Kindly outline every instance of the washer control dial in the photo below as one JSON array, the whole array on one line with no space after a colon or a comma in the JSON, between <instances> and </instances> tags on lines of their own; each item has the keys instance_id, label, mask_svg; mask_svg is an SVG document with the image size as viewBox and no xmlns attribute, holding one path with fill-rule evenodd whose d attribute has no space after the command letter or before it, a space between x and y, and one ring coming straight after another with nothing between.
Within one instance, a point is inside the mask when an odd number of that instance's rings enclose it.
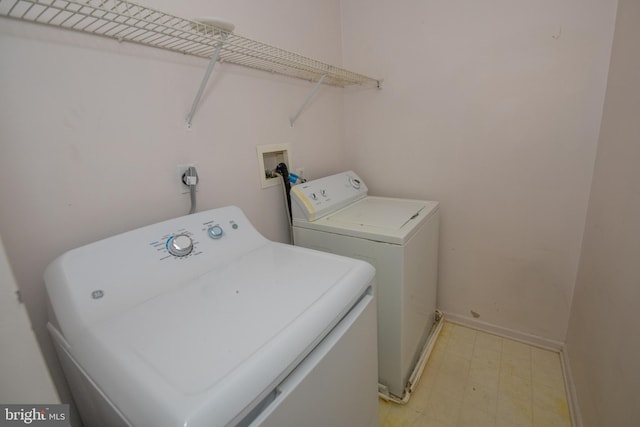
<instances>
[{"instance_id":1,"label":"washer control dial","mask_svg":"<svg viewBox=\"0 0 640 427\"><path fill-rule=\"evenodd\" d=\"M358 179L353 177L349 177L349 182L354 189L359 190L361 186L361 181Z\"/></svg>"},{"instance_id":2,"label":"washer control dial","mask_svg":"<svg viewBox=\"0 0 640 427\"><path fill-rule=\"evenodd\" d=\"M208 235L213 239L219 239L223 236L224 232L222 228L218 225L215 225L208 228Z\"/></svg>"},{"instance_id":3,"label":"washer control dial","mask_svg":"<svg viewBox=\"0 0 640 427\"><path fill-rule=\"evenodd\" d=\"M193 249L193 241L188 235L184 234L179 234L169 238L167 242L167 249L171 255L178 257L182 257L187 255L191 253Z\"/></svg>"}]
</instances>

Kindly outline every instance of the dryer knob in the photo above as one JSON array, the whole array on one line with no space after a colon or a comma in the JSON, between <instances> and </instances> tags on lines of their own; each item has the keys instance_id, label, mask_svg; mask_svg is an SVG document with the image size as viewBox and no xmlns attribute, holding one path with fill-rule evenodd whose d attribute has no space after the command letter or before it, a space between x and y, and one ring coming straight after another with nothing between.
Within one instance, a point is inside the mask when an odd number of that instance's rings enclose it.
<instances>
[{"instance_id":1,"label":"dryer knob","mask_svg":"<svg viewBox=\"0 0 640 427\"><path fill-rule=\"evenodd\" d=\"M167 241L167 249L169 253L177 257L182 257L187 255L191 253L193 249L193 241L188 235L184 234L180 234L172 237Z\"/></svg>"},{"instance_id":2,"label":"dryer knob","mask_svg":"<svg viewBox=\"0 0 640 427\"><path fill-rule=\"evenodd\" d=\"M209 228L208 229L208 234L211 238L216 239L220 239L223 235L224 233L222 228L218 225L215 225Z\"/></svg>"}]
</instances>

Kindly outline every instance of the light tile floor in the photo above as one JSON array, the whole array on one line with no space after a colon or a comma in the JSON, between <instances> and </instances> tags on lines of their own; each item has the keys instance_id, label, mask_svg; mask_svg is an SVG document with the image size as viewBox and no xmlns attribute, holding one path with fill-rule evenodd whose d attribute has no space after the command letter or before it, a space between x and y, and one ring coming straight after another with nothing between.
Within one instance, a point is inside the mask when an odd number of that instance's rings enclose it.
<instances>
[{"instance_id":1,"label":"light tile floor","mask_svg":"<svg viewBox=\"0 0 640 427\"><path fill-rule=\"evenodd\" d=\"M379 400L380 427L570 427L571 425L559 353L528 345L451 323L446 321L416 389L406 406Z\"/></svg>"}]
</instances>

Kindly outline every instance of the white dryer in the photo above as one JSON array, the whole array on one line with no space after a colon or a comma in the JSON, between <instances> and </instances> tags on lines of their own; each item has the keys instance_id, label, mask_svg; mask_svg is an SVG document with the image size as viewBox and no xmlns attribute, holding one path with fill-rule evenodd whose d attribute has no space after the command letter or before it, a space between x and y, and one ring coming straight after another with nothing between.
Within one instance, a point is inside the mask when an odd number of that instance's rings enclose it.
<instances>
[{"instance_id":1,"label":"white dryer","mask_svg":"<svg viewBox=\"0 0 640 427\"><path fill-rule=\"evenodd\" d=\"M85 427L240 426L262 427L337 426L375 427L378 419L375 300L373 294L374 268L365 262L269 241L255 230L239 208L227 207L181 217L135 230L66 252L50 264L44 275L52 310L48 326Z\"/></svg>"},{"instance_id":2,"label":"white dryer","mask_svg":"<svg viewBox=\"0 0 640 427\"><path fill-rule=\"evenodd\" d=\"M420 374L439 331L436 312L439 214L439 202L368 196L366 184L353 172L349 171L300 184L291 189L294 243L296 245L365 260L375 266L377 280L379 385L381 394L395 400L407 400Z\"/></svg>"}]
</instances>

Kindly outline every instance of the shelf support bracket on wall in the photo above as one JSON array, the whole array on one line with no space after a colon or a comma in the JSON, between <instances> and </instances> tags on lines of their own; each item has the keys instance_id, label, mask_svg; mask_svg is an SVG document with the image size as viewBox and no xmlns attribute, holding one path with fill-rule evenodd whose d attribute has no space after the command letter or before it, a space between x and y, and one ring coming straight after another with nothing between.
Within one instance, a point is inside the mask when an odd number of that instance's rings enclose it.
<instances>
[{"instance_id":1,"label":"shelf support bracket on wall","mask_svg":"<svg viewBox=\"0 0 640 427\"><path fill-rule=\"evenodd\" d=\"M191 108L191 109L186 118L187 124L187 128L191 130L192 124L192 120L205 88L207 84L216 62L217 62L222 46L229 33L223 32L220 35L220 40L212 57L210 61Z\"/></svg>"},{"instance_id":2,"label":"shelf support bracket on wall","mask_svg":"<svg viewBox=\"0 0 640 427\"><path fill-rule=\"evenodd\" d=\"M296 113L296 114L290 117L290 124L293 128L295 122L303 110L318 90L320 86L323 82L326 77L327 77L327 73L324 73L312 89Z\"/></svg>"}]
</instances>

